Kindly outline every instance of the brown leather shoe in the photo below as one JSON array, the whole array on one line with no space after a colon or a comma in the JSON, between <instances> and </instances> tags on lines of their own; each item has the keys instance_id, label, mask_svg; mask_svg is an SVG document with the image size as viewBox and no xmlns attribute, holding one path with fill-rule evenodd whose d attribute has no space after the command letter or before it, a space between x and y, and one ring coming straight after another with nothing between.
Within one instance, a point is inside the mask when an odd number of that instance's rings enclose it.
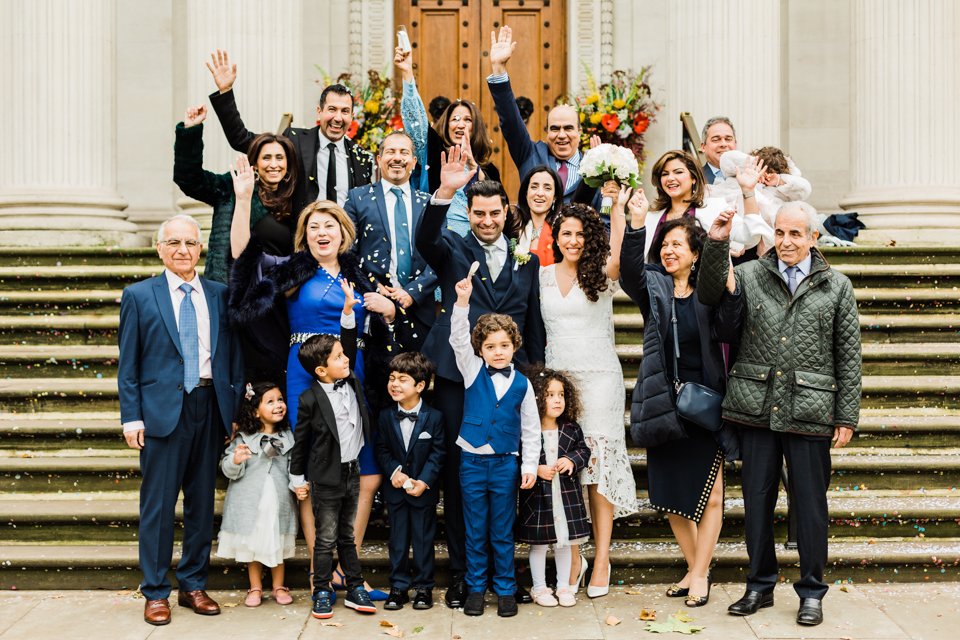
<instances>
[{"instance_id":1,"label":"brown leather shoe","mask_svg":"<svg viewBox=\"0 0 960 640\"><path fill-rule=\"evenodd\" d=\"M220 607L213 599L208 596L204 590L197 590L189 592L180 591L178 594L178 605L191 609L196 613L202 615L216 615L220 614Z\"/></svg>"},{"instance_id":2,"label":"brown leather shoe","mask_svg":"<svg viewBox=\"0 0 960 640\"><path fill-rule=\"evenodd\" d=\"M144 621L151 625L160 626L169 624L171 617L171 613L169 600L165 598L156 600L146 600L144 611Z\"/></svg>"}]
</instances>

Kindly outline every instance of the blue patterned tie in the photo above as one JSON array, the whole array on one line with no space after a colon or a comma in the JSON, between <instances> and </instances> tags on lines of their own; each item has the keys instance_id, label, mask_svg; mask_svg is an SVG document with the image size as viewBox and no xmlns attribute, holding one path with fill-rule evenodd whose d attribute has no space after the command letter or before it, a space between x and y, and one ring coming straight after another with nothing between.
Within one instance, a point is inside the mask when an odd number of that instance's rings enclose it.
<instances>
[{"instance_id":1,"label":"blue patterned tie","mask_svg":"<svg viewBox=\"0 0 960 640\"><path fill-rule=\"evenodd\" d=\"M179 333L184 362L184 389L188 394L196 387L199 381L199 347L197 314L190 294L195 290L190 284L184 283L178 288L185 294L180 306L179 321Z\"/></svg>"},{"instance_id":2,"label":"blue patterned tie","mask_svg":"<svg viewBox=\"0 0 960 640\"><path fill-rule=\"evenodd\" d=\"M796 275L798 270L798 266L789 266L785 271L787 282L787 286L792 296L795 293L798 286Z\"/></svg>"},{"instance_id":3,"label":"blue patterned tie","mask_svg":"<svg viewBox=\"0 0 960 640\"><path fill-rule=\"evenodd\" d=\"M396 203L394 208L395 238L397 251L396 262L396 277L402 287L409 283L412 266L410 238L410 232L405 204L403 197L403 191L398 187L394 187L389 190L396 196Z\"/></svg>"}]
</instances>

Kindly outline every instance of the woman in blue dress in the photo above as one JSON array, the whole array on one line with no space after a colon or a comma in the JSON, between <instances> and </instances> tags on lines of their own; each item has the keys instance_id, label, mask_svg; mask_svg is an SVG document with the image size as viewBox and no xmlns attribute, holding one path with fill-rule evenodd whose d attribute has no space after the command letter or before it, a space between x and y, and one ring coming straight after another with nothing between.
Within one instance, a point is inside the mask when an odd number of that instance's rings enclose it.
<instances>
[{"instance_id":1,"label":"woman in blue dress","mask_svg":"<svg viewBox=\"0 0 960 640\"><path fill-rule=\"evenodd\" d=\"M397 313L394 303L377 292L359 268L358 260L349 250L355 238L354 226L342 208L329 201L319 201L307 206L299 216L294 243L296 251L290 258L267 255L255 239L251 239L235 263L230 282L230 316L241 325L255 321L279 305L285 306L289 327L290 347L286 357L286 394L291 427L295 428L300 394L309 387L312 379L299 363L297 356L301 344L308 338L319 333L339 334L344 295L339 283L343 279L349 281L357 292L363 294L364 304L355 311L362 336L353 370L362 383L364 368L363 349L374 352L387 351L392 339L389 327ZM373 454L374 442L364 442L359 458L361 481L355 531L357 546L361 545L381 475ZM311 556L315 530L309 501L300 502L301 523ZM235 224L244 225L244 213L237 209L234 218Z\"/></svg>"}]
</instances>

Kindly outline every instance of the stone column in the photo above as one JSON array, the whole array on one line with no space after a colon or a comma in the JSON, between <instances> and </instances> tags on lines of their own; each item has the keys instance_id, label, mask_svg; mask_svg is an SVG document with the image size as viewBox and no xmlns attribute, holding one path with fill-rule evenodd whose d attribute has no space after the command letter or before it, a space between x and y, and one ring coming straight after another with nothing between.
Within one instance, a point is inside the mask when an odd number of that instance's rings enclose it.
<instances>
[{"instance_id":1,"label":"stone column","mask_svg":"<svg viewBox=\"0 0 960 640\"><path fill-rule=\"evenodd\" d=\"M960 71L955 64L960 57L960 7L952 0L853 0L853 34L852 181L851 191L840 203L846 210L857 211L868 228L857 239L870 243L927 244L955 244L960 238L960 159L955 148L960 136Z\"/></svg>"},{"instance_id":2,"label":"stone column","mask_svg":"<svg viewBox=\"0 0 960 640\"><path fill-rule=\"evenodd\" d=\"M209 113L204 126L204 168L215 173L225 173L237 154L228 144L206 97L217 89L205 64L216 49L225 49L238 67L238 77L234 87L239 109L247 128L256 132L275 132L283 112L294 112L294 125L304 127L312 127L316 113L297 113L309 78L303 77L302 51L303 33L316 37L323 37L328 25L305 25L302 21L302 0L278 0L265 4L258 0L187 0L186 5L187 56L185 60L187 84L187 104L176 107L177 119L181 121L187 105L207 104ZM209 227L211 209L183 196L178 203L184 211L197 217L205 228Z\"/></svg>"},{"instance_id":3,"label":"stone column","mask_svg":"<svg viewBox=\"0 0 960 640\"><path fill-rule=\"evenodd\" d=\"M32 246L93 245L135 246L144 242L136 236L136 226L124 219L126 203L116 188L115 91L115 0L36 0L29 2L0 2L0 85L6 88L0 104L0 122L4 123L7 143L0 157L0 245Z\"/></svg>"},{"instance_id":4,"label":"stone column","mask_svg":"<svg viewBox=\"0 0 960 640\"><path fill-rule=\"evenodd\" d=\"M668 39L667 46L668 74L666 103L660 119L668 126L667 144L676 149L681 143L680 112L689 111L700 128L710 117L723 115L731 118L736 129L739 149L748 150L762 145L781 145L781 2L766 0L671 0L668 6Z\"/></svg>"}]
</instances>

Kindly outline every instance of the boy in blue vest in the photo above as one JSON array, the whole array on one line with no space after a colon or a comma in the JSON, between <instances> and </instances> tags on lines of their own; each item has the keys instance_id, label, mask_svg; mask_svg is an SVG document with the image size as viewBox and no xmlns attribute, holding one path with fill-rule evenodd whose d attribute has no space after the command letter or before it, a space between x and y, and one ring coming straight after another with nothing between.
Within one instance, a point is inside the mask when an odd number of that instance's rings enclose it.
<instances>
[{"instance_id":1,"label":"boy in blue vest","mask_svg":"<svg viewBox=\"0 0 960 640\"><path fill-rule=\"evenodd\" d=\"M450 341L465 388L463 420L456 444L461 448L460 480L462 487L466 536L467 582L468 594L464 607L465 615L480 616L484 611L484 595L488 581L489 550L493 555L492 587L498 598L498 615L504 617L517 615L513 530L516 514L518 474L521 488L528 489L534 485L540 453L539 417L534 392L528 381L512 364L514 353L522 344L517 324L506 314L487 314L480 316L471 333L469 325L469 301L473 288L470 275L456 284L457 301L452 311Z\"/></svg>"}]
</instances>

